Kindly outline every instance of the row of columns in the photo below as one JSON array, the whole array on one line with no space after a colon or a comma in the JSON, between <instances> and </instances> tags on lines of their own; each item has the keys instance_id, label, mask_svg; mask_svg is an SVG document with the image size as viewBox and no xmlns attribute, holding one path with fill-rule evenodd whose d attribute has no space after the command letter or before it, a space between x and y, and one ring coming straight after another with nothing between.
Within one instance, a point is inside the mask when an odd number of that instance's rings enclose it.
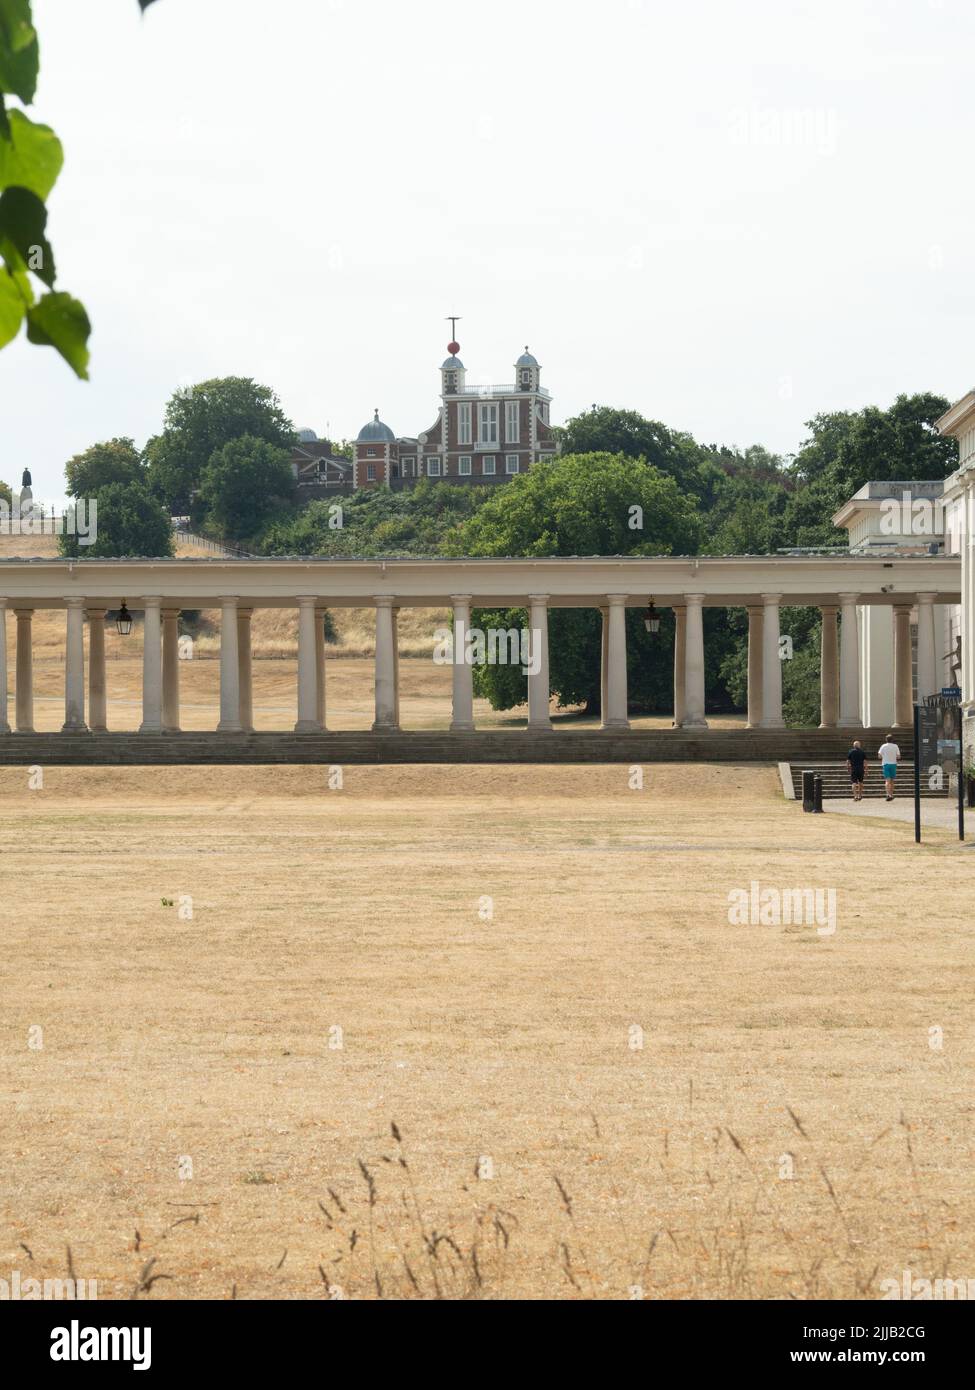
<instances>
[{"instance_id":1,"label":"row of columns","mask_svg":"<svg viewBox=\"0 0 975 1390\"><path fill-rule=\"evenodd\" d=\"M105 608L87 608L83 598L66 599L65 718L62 732L106 732ZM839 593L839 605L822 606L821 683L821 728L860 726L858 593ZM163 608L161 597L142 598L144 614L142 733L180 731L178 608ZM748 727L783 727L779 611L782 594L762 594L762 604L748 606ZM220 691L219 732L252 732L251 607L241 607L235 596L221 598ZM706 727L703 610L705 594L692 593L675 609L674 724L680 727ZM315 595L298 596L298 733L325 730L324 607ZM602 608L601 681L602 724L605 729L627 729L626 594L608 594ZM375 731L395 731L400 727L397 629L398 609L392 596L376 596L375 689ZM533 668L528 674L528 729L551 731L549 708L548 595L528 596ZM910 620L913 604L894 604L895 726L908 726L912 719L913 694ZM14 609L17 621L15 718L17 732L33 732L31 629L33 609ZM917 682L919 699L936 691L935 593L918 593ZM455 659L452 669L452 731L473 731L473 668ZM9 732L6 669L6 601L0 598L0 732ZM452 595L455 650L462 650L464 634L470 630L472 595ZM83 634L86 616L89 624L88 719L86 723Z\"/></svg>"}]
</instances>

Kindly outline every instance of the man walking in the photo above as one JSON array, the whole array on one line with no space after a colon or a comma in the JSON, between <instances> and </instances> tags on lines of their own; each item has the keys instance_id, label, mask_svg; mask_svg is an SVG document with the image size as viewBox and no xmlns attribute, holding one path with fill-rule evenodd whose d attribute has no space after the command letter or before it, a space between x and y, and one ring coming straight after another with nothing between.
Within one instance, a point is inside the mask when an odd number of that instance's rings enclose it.
<instances>
[{"instance_id":1,"label":"man walking","mask_svg":"<svg viewBox=\"0 0 975 1390\"><path fill-rule=\"evenodd\" d=\"M888 733L878 752L878 759L882 766L882 771L885 782L886 801L890 802L894 800L894 786L897 770L897 765L901 757L901 752L897 744L893 742L892 735Z\"/></svg>"},{"instance_id":2,"label":"man walking","mask_svg":"<svg viewBox=\"0 0 975 1390\"><path fill-rule=\"evenodd\" d=\"M866 767L866 757L859 740L854 742L847 756L847 768L850 773L852 793L854 801L858 801L862 799Z\"/></svg>"}]
</instances>

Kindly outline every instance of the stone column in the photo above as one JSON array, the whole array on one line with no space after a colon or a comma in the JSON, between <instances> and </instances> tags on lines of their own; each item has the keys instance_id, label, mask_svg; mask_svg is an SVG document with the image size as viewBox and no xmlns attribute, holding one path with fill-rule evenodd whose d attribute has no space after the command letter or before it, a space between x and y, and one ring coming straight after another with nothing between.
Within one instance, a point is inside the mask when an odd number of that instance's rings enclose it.
<instances>
[{"instance_id":1,"label":"stone column","mask_svg":"<svg viewBox=\"0 0 975 1390\"><path fill-rule=\"evenodd\" d=\"M324 731L326 727L326 676L325 653L325 609L316 607L315 613L316 635L316 718L320 728Z\"/></svg>"},{"instance_id":2,"label":"stone column","mask_svg":"<svg viewBox=\"0 0 975 1390\"><path fill-rule=\"evenodd\" d=\"M175 608L162 609L162 731L166 733L176 733L180 731L179 652L178 620L180 610Z\"/></svg>"},{"instance_id":3,"label":"stone column","mask_svg":"<svg viewBox=\"0 0 975 1390\"><path fill-rule=\"evenodd\" d=\"M534 675L530 668L528 678L528 732L552 732L549 709L550 694L549 681L548 628L548 595L529 595L530 665L538 670Z\"/></svg>"},{"instance_id":4,"label":"stone column","mask_svg":"<svg viewBox=\"0 0 975 1390\"><path fill-rule=\"evenodd\" d=\"M318 680L316 672L316 627L315 597L306 595L298 598L299 613L298 678L298 698L297 721L294 727L296 732L316 733L321 731L317 716L318 702Z\"/></svg>"},{"instance_id":5,"label":"stone column","mask_svg":"<svg viewBox=\"0 0 975 1390\"><path fill-rule=\"evenodd\" d=\"M837 618L838 609L836 605L821 606L822 629L821 637L821 728L836 728L839 716L838 649Z\"/></svg>"},{"instance_id":6,"label":"stone column","mask_svg":"<svg viewBox=\"0 0 975 1390\"><path fill-rule=\"evenodd\" d=\"M759 605L752 605L747 607L748 621L747 673L747 728L761 727L763 711L763 636L764 608Z\"/></svg>"},{"instance_id":7,"label":"stone column","mask_svg":"<svg viewBox=\"0 0 975 1390\"><path fill-rule=\"evenodd\" d=\"M451 731L469 731L474 729L473 710L473 668L466 659L467 651L467 635L470 629L471 617L471 595L451 595L453 610L452 686L452 718L450 726Z\"/></svg>"},{"instance_id":8,"label":"stone column","mask_svg":"<svg viewBox=\"0 0 975 1390\"><path fill-rule=\"evenodd\" d=\"M609 657L608 653L609 631L609 607L602 606L599 610L601 617L600 691L600 716L604 728L607 715L608 705L608 669Z\"/></svg>"},{"instance_id":9,"label":"stone column","mask_svg":"<svg viewBox=\"0 0 975 1390\"><path fill-rule=\"evenodd\" d=\"M859 595L855 593L840 593L841 620L840 629L840 704L839 727L862 727L859 684L859 641L856 608Z\"/></svg>"},{"instance_id":10,"label":"stone column","mask_svg":"<svg viewBox=\"0 0 975 1390\"><path fill-rule=\"evenodd\" d=\"M374 597L376 608L375 681L375 719L372 727L374 731L393 732L399 729L397 714L398 698L396 672L396 627L393 614L393 598L387 594Z\"/></svg>"},{"instance_id":11,"label":"stone column","mask_svg":"<svg viewBox=\"0 0 975 1390\"><path fill-rule=\"evenodd\" d=\"M705 712L705 669L702 604L705 594L685 594L686 610L685 633L685 713L683 727L694 728L708 728Z\"/></svg>"},{"instance_id":12,"label":"stone column","mask_svg":"<svg viewBox=\"0 0 975 1390\"><path fill-rule=\"evenodd\" d=\"M941 687L937 679L937 659L945 647L939 649L936 645L935 634L936 629L934 601L936 594L926 592L917 594L918 625L917 630L917 698L919 703L923 703L925 697L937 693Z\"/></svg>"},{"instance_id":13,"label":"stone column","mask_svg":"<svg viewBox=\"0 0 975 1390\"><path fill-rule=\"evenodd\" d=\"M238 678L241 729L245 732L253 732L252 648L251 641L251 621L253 614L253 608L237 608Z\"/></svg>"},{"instance_id":14,"label":"stone column","mask_svg":"<svg viewBox=\"0 0 975 1390\"><path fill-rule=\"evenodd\" d=\"M241 731L237 610L238 606L238 596L221 596L220 671L220 718L217 728L218 732L235 733Z\"/></svg>"},{"instance_id":15,"label":"stone column","mask_svg":"<svg viewBox=\"0 0 975 1390\"><path fill-rule=\"evenodd\" d=\"M784 728L782 713L782 663L779 652L780 624L779 605L781 594L762 594L764 608L763 615L763 701L762 728Z\"/></svg>"},{"instance_id":16,"label":"stone column","mask_svg":"<svg viewBox=\"0 0 975 1390\"><path fill-rule=\"evenodd\" d=\"M895 604L894 609L894 690L895 699L894 726L900 728L910 727L913 723L913 700L912 659L910 617L912 604Z\"/></svg>"},{"instance_id":17,"label":"stone column","mask_svg":"<svg viewBox=\"0 0 975 1390\"><path fill-rule=\"evenodd\" d=\"M395 605L392 610L393 663L394 677L395 706L395 728L400 729L400 689L399 666L398 623L400 608Z\"/></svg>"},{"instance_id":18,"label":"stone column","mask_svg":"<svg viewBox=\"0 0 975 1390\"><path fill-rule=\"evenodd\" d=\"M143 691L143 717L139 732L149 734L162 732L161 667L161 598L156 596L142 598L144 612Z\"/></svg>"},{"instance_id":19,"label":"stone column","mask_svg":"<svg viewBox=\"0 0 975 1390\"><path fill-rule=\"evenodd\" d=\"M8 710L6 626L6 599L0 596L0 734L6 734L10 733Z\"/></svg>"},{"instance_id":20,"label":"stone column","mask_svg":"<svg viewBox=\"0 0 975 1390\"><path fill-rule=\"evenodd\" d=\"M17 733L33 733L32 630L33 609L15 609L17 623L16 646L15 700L15 724Z\"/></svg>"},{"instance_id":21,"label":"stone column","mask_svg":"<svg viewBox=\"0 0 975 1390\"><path fill-rule=\"evenodd\" d=\"M685 677L686 665L686 609L684 605L675 605L673 609L675 621L674 644L674 684L673 727L683 727L686 715Z\"/></svg>"},{"instance_id":22,"label":"stone column","mask_svg":"<svg viewBox=\"0 0 975 1390\"><path fill-rule=\"evenodd\" d=\"M66 598L65 695L65 717L61 733L87 732L85 716L84 659L84 599L80 597Z\"/></svg>"},{"instance_id":23,"label":"stone column","mask_svg":"<svg viewBox=\"0 0 975 1390\"><path fill-rule=\"evenodd\" d=\"M107 732L107 692L105 646L105 608L88 608L86 612L89 626L89 682L88 687L90 731L94 734Z\"/></svg>"},{"instance_id":24,"label":"stone column","mask_svg":"<svg viewBox=\"0 0 975 1390\"><path fill-rule=\"evenodd\" d=\"M961 611L960 615L961 669L959 675L961 680L962 730L962 744L967 744L964 720L975 718L975 474L970 467L961 479L961 534L958 540L961 547Z\"/></svg>"},{"instance_id":25,"label":"stone column","mask_svg":"<svg viewBox=\"0 0 975 1390\"><path fill-rule=\"evenodd\" d=\"M603 729L629 729L628 709L626 634L625 619L627 594L611 594L607 597L609 605L608 644L607 650L608 662L607 693L608 706L603 715Z\"/></svg>"}]
</instances>

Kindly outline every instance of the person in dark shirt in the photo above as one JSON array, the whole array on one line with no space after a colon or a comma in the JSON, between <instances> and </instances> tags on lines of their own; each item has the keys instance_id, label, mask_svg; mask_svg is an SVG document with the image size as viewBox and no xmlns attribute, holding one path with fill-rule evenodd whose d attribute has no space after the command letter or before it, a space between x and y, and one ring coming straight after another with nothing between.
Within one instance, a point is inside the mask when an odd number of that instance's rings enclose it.
<instances>
[{"instance_id":1,"label":"person in dark shirt","mask_svg":"<svg viewBox=\"0 0 975 1390\"><path fill-rule=\"evenodd\" d=\"M865 776L867 766L865 754L862 749L861 742L855 740L847 756L847 767L850 774L853 799L857 801L862 799Z\"/></svg>"}]
</instances>

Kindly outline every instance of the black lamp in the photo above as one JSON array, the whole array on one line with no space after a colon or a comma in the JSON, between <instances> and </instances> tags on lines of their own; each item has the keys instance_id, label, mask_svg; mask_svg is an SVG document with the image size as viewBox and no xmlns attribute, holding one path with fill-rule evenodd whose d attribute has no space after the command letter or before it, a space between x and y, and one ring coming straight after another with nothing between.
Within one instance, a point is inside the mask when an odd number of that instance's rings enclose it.
<instances>
[{"instance_id":1,"label":"black lamp","mask_svg":"<svg viewBox=\"0 0 975 1390\"><path fill-rule=\"evenodd\" d=\"M131 633L132 625L132 617L123 598L116 620L116 625L119 635L123 636L127 636Z\"/></svg>"},{"instance_id":2,"label":"black lamp","mask_svg":"<svg viewBox=\"0 0 975 1390\"><path fill-rule=\"evenodd\" d=\"M647 632L652 635L659 633L660 625L660 618L651 596L645 618L645 627Z\"/></svg>"}]
</instances>

